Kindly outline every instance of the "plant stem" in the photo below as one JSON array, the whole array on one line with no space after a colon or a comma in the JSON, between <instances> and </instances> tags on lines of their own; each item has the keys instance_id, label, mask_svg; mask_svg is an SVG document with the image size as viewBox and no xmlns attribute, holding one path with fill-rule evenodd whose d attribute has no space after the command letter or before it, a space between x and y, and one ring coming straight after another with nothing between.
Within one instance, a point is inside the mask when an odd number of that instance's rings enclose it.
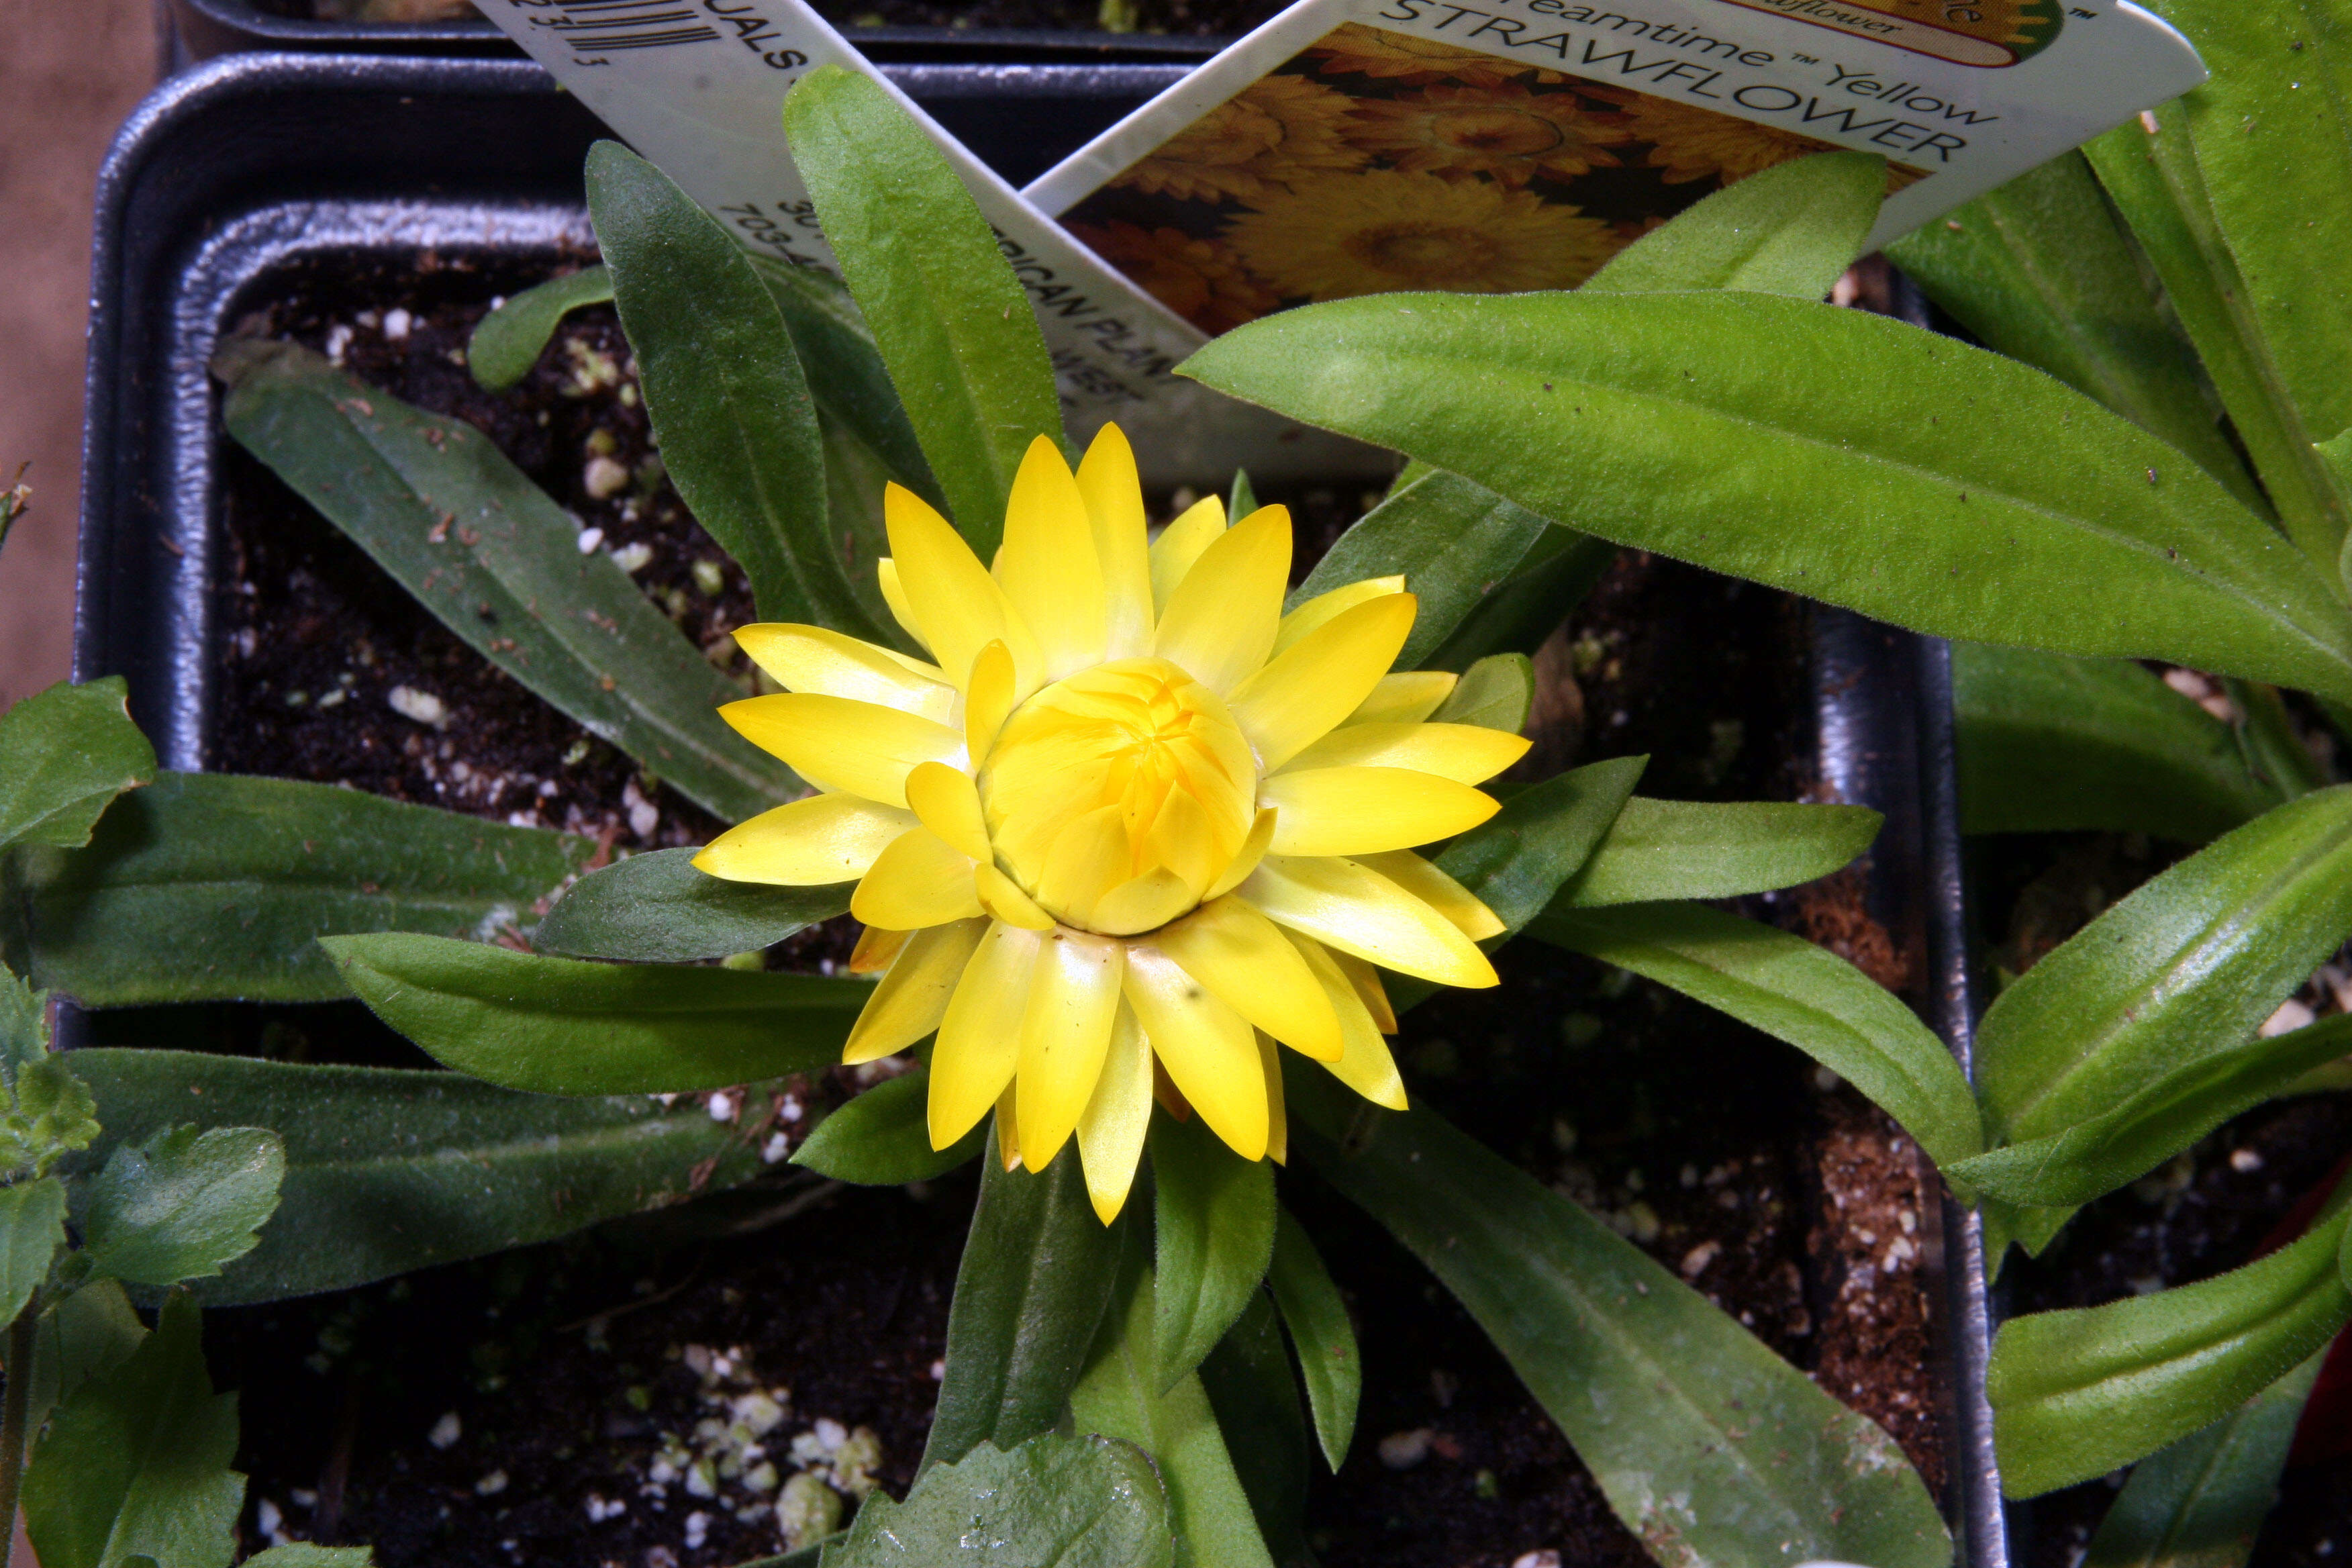
<instances>
[{"instance_id":1,"label":"plant stem","mask_svg":"<svg viewBox=\"0 0 2352 1568\"><path fill-rule=\"evenodd\" d=\"M5 1365L5 1393L0 1393L0 1568L12 1568L15 1530L26 1452L37 1330L37 1300L28 1300L8 1330Z\"/></svg>"}]
</instances>

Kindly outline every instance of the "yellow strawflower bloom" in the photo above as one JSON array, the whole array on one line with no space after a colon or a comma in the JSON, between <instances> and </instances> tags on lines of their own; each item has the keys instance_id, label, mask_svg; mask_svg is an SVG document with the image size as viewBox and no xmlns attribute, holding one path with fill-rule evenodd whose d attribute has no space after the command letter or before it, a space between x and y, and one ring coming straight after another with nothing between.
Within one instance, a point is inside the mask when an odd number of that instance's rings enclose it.
<instances>
[{"instance_id":1,"label":"yellow strawflower bloom","mask_svg":"<svg viewBox=\"0 0 2352 1568\"><path fill-rule=\"evenodd\" d=\"M1276 1041L1305 1053L1375 1103L1402 1109L1404 1092L1382 1036L1396 1026L1374 965L1453 985L1491 986L1496 975L1475 942L1503 929L1490 910L1412 849L1483 823L1497 805L1474 787L1518 759L1528 742L1488 728L1425 722L1455 680L1443 672L1389 673L1416 613L1401 577L1359 582L1282 614L1292 546L1286 510L1265 507L1230 528L1217 500L1193 506L1150 544L1133 453L1115 426L1096 438L1075 476L1050 440L1034 441L1016 476L992 572L929 505L894 484L885 499L891 558L878 564L885 599L931 663L816 627L767 623L735 634L751 657L787 690L722 709L739 732L787 763L821 792L745 822L708 845L694 864L718 877L793 886L858 881L850 911L866 926L852 968L886 972L850 1035L844 1061L866 1063L910 1047L936 1030L927 1117L933 1147L947 1148L994 1107L1003 1157L1042 1171L1075 1135L1094 1205L1107 1224L1125 1202L1155 1100L1192 1111L1244 1159L1284 1156L1285 1129Z\"/></svg>"}]
</instances>

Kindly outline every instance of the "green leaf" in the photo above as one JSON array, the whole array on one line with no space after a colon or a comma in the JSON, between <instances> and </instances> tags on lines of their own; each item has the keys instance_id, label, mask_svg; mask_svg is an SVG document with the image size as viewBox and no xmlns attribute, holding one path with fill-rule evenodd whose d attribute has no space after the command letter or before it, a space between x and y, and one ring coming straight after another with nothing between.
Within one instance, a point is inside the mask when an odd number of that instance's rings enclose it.
<instances>
[{"instance_id":1,"label":"green leaf","mask_svg":"<svg viewBox=\"0 0 2352 1568\"><path fill-rule=\"evenodd\" d=\"M823 1568L953 1568L959 1564L1051 1564L1055 1568L1169 1568L1171 1552L1164 1492L1150 1463L1129 1445L1108 1438L1045 1434L1006 1451L982 1441L960 1461L932 1466L918 1479L903 1504L878 1491L868 1497L848 1533L824 1543Z\"/></svg>"},{"instance_id":2,"label":"green leaf","mask_svg":"<svg viewBox=\"0 0 2352 1568\"><path fill-rule=\"evenodd\" d=\"M90 1377L110 1370L128 1359L149 1334L117 1281L101 1279L58 1293L37 1321L33 1380L26 1419L27 1431L38 1431L60 1400L70 1395Z\"/></svg>"},{"instance_id":3,"label":"green leaf","mask_svg":"<svg viewBox=\"0 0 2352 1568\"><path fill-rule=\"evenodd\" d=\"M1990 348L2047 372L2194 458L2252 510L2266 514L2269 506L2220 428L2215 403L2189 344L2151 286L2147 265L2080 153L2070 153L2011 181L1887 247L1887 253L1937 303Z\"/></svg>"},{"instance_id":4,"label":"green leaf","mask_svg":"<svg viewBox=\"0 0 2352 1568\"><path fill-rule=\"evenodd\" d=\"M1319 1072L1288 1072L1293 1143L1332 1184L1385 1226L1440 1279L1478 1322L1590 1468L1620 1519L1660 1557L1694 1567L1828 1559L1886 1568L1948 1568L1952 1545L1925 1485L1886 1433L1833 1399L1665 1268L1580 1208L1427 1111L1361 1112Z\"/></svg>"},{"instance_id":5,"label":"green leaf","mask_svg":"<svg viewBox=\"0 0 2352 1568\"><path fill-rule=\"evenodd\" d=\"M882 629L852 589L849 564L832 532L825 462L814 405L787 325L769 289L733 237L654 165L615 142L600 141L589 153L586 172L590 205L666 468L696 518L746 571L761 620L811 622L865 639L879 637Z\"/></svg>"},{"instance_id":6,"label":"green leaf","mask_svg":"<svg viewBox=\"0 0 2352 1568\"><path fill-rule=\"evenodd\" d=\"M1648 762L1645 755L1608 760L1567 772L1512 795L1488 822L1455 839L1434 862L1482 900L1510 931L1517 931L1552 902L1560 889L1606 848L1625 812L1644 803L1630 795Z\"/></svg>"},{"instance_id":7,"label":"green leaf","mask_svg":"<svg viewBox=\"0 0 2352 1568\"><path fill-rule=\"evenodd\" d=\"M1886 318L1761 294L1578 294L1382 296L1303 306L1235 329L1194 353L1184 371L1218 390L1436 464L1545 516L1574 518L1584 531L1936 634L2080 653L2148 657L2352 697L2352 623L2328 577L2176 450L2035 370Z\"/></svg>"},{"instance_id":8,"label":"green leaf","mask_svg":"<svg viewBox=\"0 0 2352 1568\"><path fill-rule=\"evenodd\" d=\"M47 1054L50 1039L47 1018L47 992L36 992L16 974L0 968L0 1067L13 1082L15 1073L29 1063L38 1061Z\"/></svg>"},{"instance_id":9,"label":"green leaf","mask_svg":"<svg viewBox=\"0 0 2352 1568\"><path fill-rule=\"evenodd\" d=\"M1397 668L1418 668L1491 594L1503 587L1554 525L1546 519L1505 500L1487 489L1451 473L1431 472L1397 489L1346 531L1287 601L1289 607L1362 579L1402 574L1419 603L1413 626L1396 661Z\"/></svg>"},{"instance_id":10,"label":"green leaf","mask_svg":"<svg viewBox=\"0 0 2352 1568\"><path fill-rule=\"evenodd\" d=\"M1423 660L1425 668L1465 671L1490 656L1500 654L1532 655L1587 595L1618 555L1617 547L1610 542L1555 525L1537 539L1510 577L1488 591L1449 637Z\"/></svg>"},{"instance_id":11,"label":"green leaf","mask_svg":"<svg viewBox=\"0 0 2352 1568\"><path fill-rule=\"evenodd\" d=\"M812 888L773 886L717 879L693 868L698 849L680 848L634 855L584 876L556 901L531 937L535 950L576 956L649 962L683 963L758 951L846 910L853 884Z\"/></svg>"},{"instance_id":12,"label":"green leaf","mask_svg":"<svg viewBox=\"0 0 2352 1568\"><path fill-rule=\"evenodd\" d=\"M871 987L860 981L701 968L615 965L521 953L500 947L403 933L322 938L345 983L383 1020L445 1064L504 1087L553 1094L658 1093L713 1089L829 1066L835 1061Z\"/></svg>"},{"instance_id":13,"label":"green leaf","mask_svg":"<svg viewBox=\"0 0 2352 1568\"><path fill-rule=\"evenodd\" d=\"M2253 777L2274 788L2284 799L2294 799L2327 784L2331 779L2304 741L2277 688L2229 677L2224 682L2225 692L2241 715L2234 731L2245 764Z\"/></svg>"},{"instance_id":14,"label":"green leaf","mask_svg":"<svg viewBox=\"0 0 2352 1568\"><path fill-rule=\"evenodd\" d=\"M72 848L87 843L94 824L118 795L152 782L156 769L153 749L127 715L127 684L121 677L107 677L80 686L63 681L18 702L0 716L0 848L21 843Z\"/></svg>"},{"instance_id":15,"label":"green leaf","mask_svg":"<svg viewBox=\"0 0 2352 1568\"><path fill-rule=\"evenodd\" d=\"M922 1462L923 1469L961 1458L983 1440L1012 1448L1056 1425L1112 1299L1121 1231L1096 1218L1074 1151L1067 1151L1044 1172L1005 1171L992 1130L983 1156L980 1197L963 1252L948 1327L946 1373Z\"/></svg>"},{"instance_id":16,"label":"green leaf","mask_svg":"<svg viewBox=\"0 0 2352 1568\"><path fill-rule=\"evenodd\" d=\"M1150 1140L1155 1191L1156 1278L1153 1353L1163 1394L1179 1380L1196 1370L1256 1295L1270 1262L1275 1229L1274 1179L1270 1162L1242 1160L1196 1117L1181 1121L1155 1109Z\"/></svg>"},{"instance_id":17,"label":"green leaf","mask_svg":"<svg viewBox=\"0 0 2352 1568\"><path fill-rule=\"evenodd\" d=\"M1877 812L1854 806L1758 803L1696 804L1634 797L1628 800L1579 874L1563 887L1549 907L1554 910L1669 900L1731 898L1793 886L1836 872L1866 851L1884 821Z\"/></svg>"},{"instance_id":18,"label":"green leaf","mask_svg":"<svg viewBox=\"0 0 2352 1568\"><path fill-rule=\"evenodd\" d=\"M88 1148L100 1132L90 1093L63 1056L44 1054L16 1065L9 1074L7 1109L0 1117L0 1176L42 1175L68 1153Z\"/></svg>"},{"instance_id":19,"label":"green leaf","mask_svg":"<svg viewBox=\"0 0 2352 1568\"><path fill-rule=\"evenodd\" d=\"M1698 904L1663 903L1546 913L1528 926L1529 934L1660 982L1790 1044L1852 1082L1904 1127L1946 1172L1984 1147L1981 1116L1967 1079L1948 1047L1896 997L1842 957L1789 933Z\"/></svg>"},{"instance_id":20,"label":"green leaf","mask_svg":"<svg viewBox=\"0 0 2352 1568\"><path fill-rule=\"evenodd\" d=\"M245 1477L228 1468L238 1446L235 1394L214 1394L200 1345L200 1310L183 1294L166 1300L157 1327L121 1365L87 1380L58 1406L24 1475L22 1500L27 1534L44 1568L112 1568L142 1555L173 1568L227 1568L234 1550L233 1528L245 1494Z\"/></svg>"},{"instance_id":21,"label":"green leaf","mask_svg":"<svg viewBox=\"0 0 2352 1568\"><path fill-rule=\"evenodd\" d=\"M215 1275L257 1246L259 1229L276 1209L286 1168L285 1146L274 1131L256 1127L215 1127L207 1131L184 1123L156 1133L138 1146L119 1142L98 1173L87 1180L76 1206L85 1247L80 1256L95 1276L159 1287Z\"/></svg>"},{"instance_id":22,"label":"green leaf","mask_svg":"<svg viewBox=\"0 0 2352 1568\"><path fill-rule=\"evenodd\" d=\"M2291 1247L2215 1279L2093 1308L2044 1312L2011 1320L1999 1330L1986 1377L2004 1490L2012 1497L2029 1497L2098 1476L2148 1454L2221 1418L2321 1348L2352 1315L2352 1297L2339 1270L2336 1253L2347 1222L2339 1191L2332 1215Z\"/></svg>"},{"instance_id":23,"label":"green leaf","mask_svg":"<svg viewBox=\"0 0 2352 1568\"><path fill-rule=\"evenodd\" d=\"M1262 1539L1276 1563L1298 1563L1305 1555L1304 1521L1307 1495L1307 1441L1296 1378L1276 1310L1264 1292L1254 1292L1241 1317L1200 1365L1197 1372Z\"/></svg>"},{"instance_id":24,"label":"green leaf","mask_svg":"<svg viewBox=\"0 0 2352 1568\"><path fill-rule=\"evenodd\" d=\"M269 1548L245 1560L247 1568L369 1568L373 1562L372 1548L364 1546L346 1547L324 1547L308 1542L289 1542Z\"/></svg>"},{"instance_id":25,"label":"green leaf","mask_svg":"<svg viewBox=\"0 0 2352 1568\"><path fill-rule=\"evenodd\" d=\"M1273 1568L1252 1509L1199 1376L1188 1373L1165 1390L1153 1354L1155 1311L1151 1272L1139 1245L1130 1243L1118 1274L1118 1294L1085 1374L1067 1397L1076 1428L1131 1442L1152 1458L1167 1494L1175 1542L1174 1568Z\"/></svg>"},{"instance_id":26,"label":"green leaf","mask_svg":"<svg viewBox=\"0 0 2352 1568\"><path fill-rule=\"evenodd\" d=\"M1516 734L1523 732L1535 694L1532 659L1521 653L1502 653L1482 658L1463 671L1459 683L1431 716L1431 722L1472 724Z\"/></svg>"},{"instance_id":27,"label":"green leaf","mask_svg":"<svg viewBox=\"0 0 2352 1568\"><path fill-rule=\"evenodd\" d=\"M1948 1168L1946 1174L2007 1202L2032 1206L2072 1208L2126 1185L2235 1116L2291 1090L2307 1073L2352 1054L2352 1017L2338 1015L2317 1024L2196 1058L2125 1095L2113 1108L2049 1135L2004 1146Z\"/></svg>"},{"instance_id":28,"label":"green leaf","mask_svg":"<svg viewBox=\"0 0 2352 1568\"><path fill-rule=\"evenodd\" d=\"M1234 473L1226 504L1228 520L1239 520L1247 517L1258 508L1254 489L1246 472L1237 468ZM1402 475L1399 483L1391 486L1391 493L1402 485Z\"/></svg>"},{"instance_id":29,"label":"green leaf","mask_svg":"<svg viewBox=\"0 0 2352 1568\"><path fill-rule=\"evenodd\" d=\"M12 1323L48 1277L57 1250L65 1244L66 1190L63 1183L53 1176L0 1188L0 1317Z\"/></svg>"},{"instance_id":30,"label":"green leaf","mask_svg":"<svg viewBox=\"0 0 2352 1568\"><path fill-rule=\"evenodd\" d=\"M2324 1357L2314 1357L2224 1418L2154 1453L2137 1465L2094 1536L2082 1568L2244 1568L2262 1524L2273 1503L2295 1429Z\"/></svg>"},{"instance_id":31,"label":"green leaf","mask_svg":"<svg viewBox=\"0 0 2352 1568\"><path fill-rule=\"evenodd\" d=\"M331 785L229 775L166 773L107 815L88 850L65 853L39 873L30 896L35 975L93 1007L216 999L291 1002L326 1000L349 994L314 937L393 929L485 941L516 930L594 854L594 844L576 835L505 826Z\"/></svg>"},{"instance_id":32,"label":"green leaf","mask_svg":"<svg viewBox=\"0 0 2352 1568\"><path fill-rule=\"evenodd\" d=\"M1619 293L1714 289L1745 290L1822 300L1861 253L1876 221L1887 179L1886 162L1882 155L1840 151L1802 157L1762 171L1707 196L1623 250L1580 287L1585 290Z\"/></svg>"},{"instance_id":33,"label":"green leaf","mask_svg":"<svg viewBox=\"0 0 2352 1568\"><path fill-rule=\"evenodd\" d=\"M2189 843L2204 843L2281 804L2284 795L2252 773L2230 726L2143 668L2127 660L2094 660L1960 642L1952 650L1962 829L1970 834L2088 830L2138 832Z\"/></svg>"},{"instance_id":34,"label":"green leaf","mask_svg":"<svg viewBox=\"0 0 2352 1568\"><path fill-rule=\"evenodd\" d=\"M824 1119L793 1155L792 1162L835 1180L865 1184L897 1185L935 1179L981 1153L988 1137L988 1127L981 1123L945 1151L931 1148L926 1113L929 1089L929 1069L919 1068L867 1089Z\"/></svg>"},{"instance_id":35,"label":"green leaf","mask_svg":"<svg viewBox=\"0 0 2352 1568\"><path fill-rule=\"evenodd\" d=\"M2013 1143L2044 1138L2102 1116L2153 1082L2238 1048L2352 931L2352 785L2316 793L2270 812L2157 877L2108 910L2006 989L1981 1021L1977 1040L1978 1083L1990 1131ZM2045 1209L2018 1229L2030 1249L2038 1250L2063 1222L2064 1211Z\"/></svg>"},{"instance_id":36,"label":"green leaf","mask_svg":"<svg viewBox=\"0 0 2352 1568\"><path fill-rule=\"evenodd\" d=\"M2345 497L2310 446L2333 427L2311 428L2295 407L2249 303L2249 288L2223 238L2190 136L2188 115L2178 103L2152 110L2085 145L2084 153L2136 236L2164 288L2166 301L2179 320L2289 534L2315 560L2327 560L2328 542L2345 536ZM2152 120L2158 128L2152 135L2142 128Z\"/></svg>"},{"instance_id":37,"label":"green leaf","mask_svg":"<svg viewBox=\"0 0 2352 1568\"><path fill-rule=\"evenodd\" d=\"M960 530L984 563L994 556L1013 474L1036 437L1060 441L1063 423L1050 363L1028 297L1004 262L987 222L936 145L877 81L837 67L822 67L802 78L785 100L783 120L793 160L809 189L818 216Z\"/></svg>"},{"instance_id":38,"label":"green leaf","mask_svg":"<svg viewBox=\"0 0 2352 1568\"><path fill-rule=\"evenodd\" d=\"M90 1083L107 1127L107 1146L138 1145L176 1123L271 1128L285 1145L280 1203L256 1248L197 1288L208 1304L232 1305L350 1288L403 1272L562 1237L604 1219L654 1209L746 1181L761 1169L759 1152L736 1122L714 1121L699 1095L667 1106L649 1097L577 1099L513 1093L449 1072L300 1065L183 1051L91 1048L72 1055Z\"/></svg>"},{"instance_id":39,"label":"green leaf","mask_svg":"<svg viewBox=\"0 0 2352 1568\"><path fill-rule=\"evenodd\" d=\"M597 263L550 279L509 298L478 322L468 341L466 362L476 382L488 391L504 392L521 381L534 366L565 315L577 309L611 301L614 295L611 273L606 267Z\"/></svg>"},{"instance_id":40,"label":"green leaf","mask_svg":"<svg viewBox=\"0 0 2352 1568\"><path fill-rule=\"evenodd\" d=\"M1297 1350L1320 1447L1334 1473L1347 1456L1355 1425L1360 1394L1361 1366L1356 1338L1344 1302L1303 1226L1286 1209L1278 1212L1276 1241L1266 1282Z\"/></svg>"},{"instance_id":41,"label":"green leaf","mask_svg":"<svg viewBox=\"0 0 2352 1568\"><path fill-rule=\"evenodd\" d=\"M801 793L789 771L732 733L715 709L742 695L604 552L578 551L578 526L472 426L408 406L296 345L239 339L223 346L212 369L230 388L222 414L229 433L355 542L442 624L518 682L722 818L739 821Z\"/></svg>"}]
</instances>

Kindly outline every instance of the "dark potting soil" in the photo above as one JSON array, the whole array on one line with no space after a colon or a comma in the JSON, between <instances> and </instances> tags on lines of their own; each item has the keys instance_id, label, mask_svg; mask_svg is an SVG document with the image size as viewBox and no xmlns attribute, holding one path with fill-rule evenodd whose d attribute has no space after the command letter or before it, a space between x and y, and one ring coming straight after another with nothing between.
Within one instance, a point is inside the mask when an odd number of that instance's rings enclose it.
<instances>
[{"instance_id":1,"label":"dark potting soil","mask_svg":"<svg viewBox=\"0 0 2352 1568\"><path fill-rule=\"evenodd\" d=\"M951 4L942 0L815 0L815 8L828 21L840 27L929 26L953 28L1039 28L1087 32L1112 25L1119 32L1238 37L1280 11L1280 0L979 0L971 4ZM260 8L276 16L385 22L440 20L478 14L463 0L259 0Z\"/></svg>"},{"instance_id":2,"label":"dark potting soil","mask_svg":"<svg viewBox=\"0 0 2352 1568\"><path fill-rule=\"evenodd\" d=\"M755 1184L546 1246L327 1297L211 1314L215 1377L244 1393L248 1547L268 1533L373 1542L392 1567L510 1562L543 1568L712 1568L778 1550L774 1484L800 1464L853 1491L866 1473L902 1492L920 1448L973 1176L967 1169L919 1194L821 1188L783 1166ZM1780 1045L1672 993L1554 950L1520 942L1503 954L1504 990L1442 996L1412 1014L1397 1047L1418 1096L1661 1258L1840 1398L1885 1425L1935 1485L1943 1477L1926 1259L1934 1204L1913 1148L1878 1111ZM593 834L621 850L699 841L719 826L502 676L428 616L259 464L224 443L223 675L214 766L335 783L482 816ZM1311 1483L1308 1540L1332 1568L1502 1568L1534 1552L1576 1565L1644 1561L1564 1441L1465 1312L1386 1235L1300 1168L1282 1178L1351 1303L1365 1353L1365 1396L1351 1462ZM245 327L333 353L374 385L478 425L613 550L645 549L635 579L724 668L747 673L723 634L751 614L743 583L661 479L625 348L608 309L576 313L519 390L495 397L475 387L456 353L491 300L546 276L549 264L429 255L293 268L260 284ZM1646 751L1645 794L1688 799L1813 798L1801 613L1784 598L1659 560L1623 557L1538 658L1540 771ZM197 1044L299 1059L425 1064L357 1007L216 1009ZM1847 875L1745 906L1827 943L1900 988L1907 965ZM1356 490L1299 487L1265 496L1294 507L1301 573L1372 499ZM841 958L849 932L824 928L770 958L806 969ZM838 1068L795 1090L817 1109L856 1091L856 1075ZM772 1423L752 1457L717 1431L745 1414ZM442 704L436 727L392 704L403 685Z\"/></svg>"}]
</instances>

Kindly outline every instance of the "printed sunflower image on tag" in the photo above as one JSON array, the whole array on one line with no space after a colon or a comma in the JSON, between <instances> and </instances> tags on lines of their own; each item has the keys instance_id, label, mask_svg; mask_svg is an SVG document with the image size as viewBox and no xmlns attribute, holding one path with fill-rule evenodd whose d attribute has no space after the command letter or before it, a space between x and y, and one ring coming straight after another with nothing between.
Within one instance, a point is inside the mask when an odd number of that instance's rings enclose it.
<instances>
[{"instance_id":1,"label":"printed sunflower image on tag","mask_svg":"<svg viewBox=\"0 0 2352 1568\"><path fill-rule=\"evenodd\" d=\"M1883 243L2204 79L2202 63L2171 28L2122 0L2060 8L2050 0L1640 0L1606 9L1559 0L1304 0L1081 150L1024 193L1098 255L1202 331L1214 333L1294 304L1402 289L1500 292L1573 289L1624 247L1706 195L1782 162L1843 147L1888 157L1887 207L1873 243Z\"/></svg>"}]
</instances>

